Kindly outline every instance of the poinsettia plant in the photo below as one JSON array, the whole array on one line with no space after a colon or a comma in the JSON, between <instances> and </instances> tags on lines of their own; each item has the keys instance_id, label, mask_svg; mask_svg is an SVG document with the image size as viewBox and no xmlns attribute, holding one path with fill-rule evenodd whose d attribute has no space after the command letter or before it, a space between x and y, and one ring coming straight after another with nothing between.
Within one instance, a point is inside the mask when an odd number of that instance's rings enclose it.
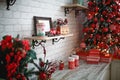
<instances>
[{"instance_id":1,"label":"poinsettia plant","mask_svg":"<svg viewBox=\"0 0 120 80\"><path fill-rule=\"evenodd\" d=\"M30 75L34 68L33 68L29 70L28 71L27 64L30 62L34 59L36 59L36 54L32 49L31 51L29 41L25 40L20 40L18 36L15 38L11 37L13 36L7 35L2 38L4 39L0 41L0 78L2 78L6 80L15 80L13 79L20 80L28 80L28 76Z\"/></svg>"}]
</instances>

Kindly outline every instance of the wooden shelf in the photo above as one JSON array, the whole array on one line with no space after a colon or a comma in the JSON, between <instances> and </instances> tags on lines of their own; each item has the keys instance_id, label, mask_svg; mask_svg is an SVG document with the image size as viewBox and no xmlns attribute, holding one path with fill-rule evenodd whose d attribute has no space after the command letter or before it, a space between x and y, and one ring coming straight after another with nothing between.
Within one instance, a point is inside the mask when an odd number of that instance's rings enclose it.
<instances>
[{"instance_id":1,"label":"wooden shelf","mask_svg":"<svg viewBox=\"0 0 120 80\"><path fill-rule=\"evenodd\" d=\"M44 42L44 43L48 40L52 40L52 44L54 44L54 43L59 41L60 40L66 38L64 37L69 37L74 35L72 34L69 34L65 35L60 35L51 37L45 36L44 37L38 36L26 37L23 39L27 39L31 41L32 41L32 45L34 49L35 48L35 46L43 45L40 43Z\"/></svg>"},{"instance_id":2,"label":"wooden shelf","mask_svg":"<svg viewBox=\"0 0 120 80\"><path fill-rule=\"evenodd\" d=\"M79 4L70 4L68 5L63 6L61 7L68 8L75 8L79 10L87 10L88 8Z\"/></svg>"},{"instance_id":3,"label":"wooden shelf","mask_svg":"<svg viewBox=\"0 0 120 80\"><path fill-rule=\"evenodd\" d=\"M34 40L47 40L58 39L62 37L65 37L63 38L73 36L73 34L68 34L66 35L62 35L50 37L44 36L45 37L38 36L26 37L23 39Z\"/></svg>"},{"instance_id":4,"label":"wooden shelf","mask_svg":"<svg viewBox=\"0 0 120 80\"><path fill-rule=\"evenodd\" d=\"M64 9L65 15L65 17L67 13L68 14L73 10L75 10L75 17L79 11L84 11L88 10L88 8L79 4L70 4L68 5L62 6Z\"/></svg>"}]
</instances>

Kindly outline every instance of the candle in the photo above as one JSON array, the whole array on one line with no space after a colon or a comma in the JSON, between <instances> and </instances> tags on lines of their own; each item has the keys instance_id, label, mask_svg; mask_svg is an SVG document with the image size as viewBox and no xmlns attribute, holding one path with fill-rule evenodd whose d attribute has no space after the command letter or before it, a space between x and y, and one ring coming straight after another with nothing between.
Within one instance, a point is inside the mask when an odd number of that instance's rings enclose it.
<instances>
[{"instance_id":1,"label":"candle","mask_svg":"<svg viewBox=\"0 0 120 80\"><path fill-rule=\"evenodd\" d=\"M59 63L59 70L63 70L64 68L64 63L65 62L61 61Z\"/></svg>"},{"instance_id":2,"label":"candle","mask_svg":"<svg viewBox=\"0 0 120 80\"><path fill-rule=\"evenodd\" d=\"M72 55L73 58L75 58L75 67L78 67L79 65L79 56L77 55Z\"/></svg>"},{"instance_id":3,"label":"candle","mask_svg":"<svg viewBox=\"0 0 120 80\"><path fill-rule=\"evenodd\" d=\"M75 67L75 59L73 57L69 57L68 62L68 68L70 69L74 69Z\"/></svg>"}]
</instances>

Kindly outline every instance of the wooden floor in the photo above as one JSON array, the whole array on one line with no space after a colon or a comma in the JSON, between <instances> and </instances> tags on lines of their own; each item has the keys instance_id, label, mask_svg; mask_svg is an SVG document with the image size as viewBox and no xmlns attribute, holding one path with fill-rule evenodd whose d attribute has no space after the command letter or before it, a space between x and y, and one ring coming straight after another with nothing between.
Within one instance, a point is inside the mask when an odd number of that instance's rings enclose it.
<instances>
[{"instance_id":1,"label":"wooden floor","mask_svg":"<svg viewBox=\"0 0 120 80\"><path fill-rule=\"evenodd\" d=\"M68 69L67 66L67 64L65 68L66 69L59 71L61 70L57 70L52 76L52 80L99 80L99 79L104 72L107 66L108 68L109 64L105 63L93 64L87 64L86 62L82 61L80 61L80 66L72 70Z\"/></svg>"}]
</instances>

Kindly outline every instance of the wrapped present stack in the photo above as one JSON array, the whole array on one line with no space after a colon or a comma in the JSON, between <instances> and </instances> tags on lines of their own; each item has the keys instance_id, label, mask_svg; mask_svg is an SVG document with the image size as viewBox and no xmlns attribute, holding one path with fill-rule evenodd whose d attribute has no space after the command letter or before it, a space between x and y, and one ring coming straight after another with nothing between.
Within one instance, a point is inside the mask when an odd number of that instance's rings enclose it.
<instances>
[{"instance_id":1,"label":"wrapped present stack","mask_svg":"<svg viewBox=\"0 0 120 80\"><path fill-rule=\"evenodd\" d=\"M100 51L97 49L90 49L88 53L87 58L86 60L88 64L98 64L100 59Z\"/></svg>"},{"instance_id":2,"label":"wrapped present stack","mask_svg":"<svg viewBox=\"0 0 120 80\"><path fill-rule=\"evenodd\" d=\"M101 52L100 58L100 62L104 62L107 63L111 62L112 58L112 54L107 53L103 54Z\"/></svg>"},{"instance_id":3,"label":"wrapped present stack","mask_svg":"<svg viewBox=\"0 0 120 80\"><path fill-rule=\"evenodd\" d=\"M87 52L85 51L81 51L83 50L76 52L76 53L79 57L81 60L86 60Z\"/></svg>"},{"instance_id":4,"label":"wrapped present stack","mask_svg":"<svg viewBox=\"0 0 120 80\"><path fill-rule=\"evenodd\" d=\"M108 51L110 50L103 49L100 53L100 62L103 62L107 63L111 62L113 54Z\"/></svg>"}]
</instances>

